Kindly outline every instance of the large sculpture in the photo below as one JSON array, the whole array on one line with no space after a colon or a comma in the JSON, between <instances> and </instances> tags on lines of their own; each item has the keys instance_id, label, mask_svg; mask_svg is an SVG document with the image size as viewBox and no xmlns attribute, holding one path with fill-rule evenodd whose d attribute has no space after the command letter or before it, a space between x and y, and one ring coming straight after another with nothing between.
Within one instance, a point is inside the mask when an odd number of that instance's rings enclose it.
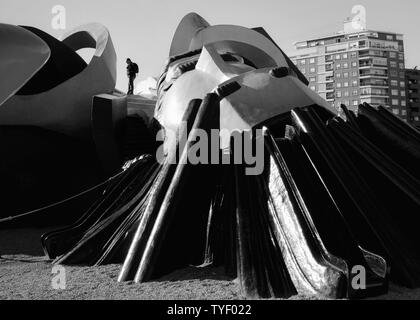
<instances>
[{"instance_id":1,"label":"large sculpture","mask_svg":"<svg viewBox=\"0 0 420 320\"><path fill-rule=\"evenodd\" d=\"M297 293L332 298L361 298L386 292L389 279L409 287L420 287L420 245L416 229L419 222L420 194L420 174L416 165L420 159L420 133L396 118L385 109L361 105L357 115L343 107L345 120L337 116L329 105L307 87L307 81L262 28L252 29L229 25L211 26L198 14L189 14L181 22L172 41L169 58L158 82L158 101L144 140L150 152L127 162L120 173L107 184L103 193L75 224L43 235L42 242L45 252L55 263L96 265L110 263L123 263L118 281L147 281L189 265L223 265L227 274L239 278L243 294L248 297L289 297ZM263 143L264 163L262 173L246 175L247 165L236 158L240 147L235 140L239 133L243 138L249 130L254 144ZM188 161L189 152L200 143L199 129L211 135L212 130L221 130L219 146L213 160L229 159L226 163L194 164ZM154 138L158 132L164 139L163 145L156 144ZM178 137L189 137L184 141Z\"/></svg>"}]
</instances>

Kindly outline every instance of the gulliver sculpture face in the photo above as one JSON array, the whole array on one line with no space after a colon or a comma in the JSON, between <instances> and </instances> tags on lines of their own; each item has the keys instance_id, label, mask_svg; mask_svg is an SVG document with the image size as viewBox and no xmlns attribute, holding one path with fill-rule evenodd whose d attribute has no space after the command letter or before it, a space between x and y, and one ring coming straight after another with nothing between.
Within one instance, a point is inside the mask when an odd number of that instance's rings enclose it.
<instances>
[{"instance_id":1,"label":"gulliver sculpture face","mask_svg":"<svg viewBox=\"0 0 420 320\"><path fill-rule=\"evenodd\" d=\"M220 104L220 129L229 131L249 129L271 118L287 112L296 107L301 107L317 104L333 111L329 104L312 91L301 81L303 77L270 39L257 31L243 27L227 25L211 26L196 14L189 14L181 22L174 36L170 53L171 57L159 81L158 93L159 97L155 113L155 117L165 129L176 130L179 126L184 113L192 99L203 99L207 93L214 92L225 85L235 81L241 88L221 99ZM225 134L221 139L221 148L228 148L229 136Z\"/></svg>"}]
</instances>

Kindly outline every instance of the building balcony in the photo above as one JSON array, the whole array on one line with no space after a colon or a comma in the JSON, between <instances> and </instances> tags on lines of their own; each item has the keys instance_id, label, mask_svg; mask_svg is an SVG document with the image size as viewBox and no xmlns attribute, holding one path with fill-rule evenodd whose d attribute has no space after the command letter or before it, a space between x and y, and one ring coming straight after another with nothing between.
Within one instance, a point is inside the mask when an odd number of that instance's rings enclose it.
<instances>
[{"instance_id":1,"label":"building balcony","mask_svg":"<svg viewBox=\"0 0 420 320\"><path fill-rule=\"evenodd\" d=\"M383 85L367 84L363 84L362 86L362 84L359 86L361 89L366 88L380 88L387 89L390 87L387 85Z\"/></svg>"},{"instance_id":2,"label":"building balcony","mask_svg":"<svg viewBox=\"0 0 420 320\"><path fill-rule=\"evenodd\" d=\"M383 65L379 65L371 63L359 63L359 69L366 70L364 69L374 68L384 70L388 70L388 67Z\"/></svg>"},{"instance_id":3,"label":"building balcony","mask_svg":"<svg viewBox=\"0 0 420 320\"><path fill-rule=\"evenodd\" d=\"M389 86L389 84L387 80L381 79L365 79L360 81L360 87L371 87L388 88Z\"/></svg>"},{"instance_id":4,"label":"building balcony","mask_svg":"<svg viewBox=\"0 0 420 320\"><path fill-rule=\"evenodd\" d=\"M385 93L384 94L372 93L361 93L360 96L364 98L389 98L389 95Z\"/></svg>"},{"instance_id":5,"label":"building balcony","mask_svg":"<svg viewBox=\"0 0 420 320\"><path fill-rule=\"evenodd\" d=\"M372 50L365 50L363 51L359 51L359 59L363 59L375 57L386 57L386 56L385 52L379 51L375 52Z\"/></svg>"},{"instance_id":6,"label":"building balcony","mask_svg":"<svg viewBox=\"0 0 420 320\"><path fill-rule=\"evenodd\" d=\"M384 79L388 79L388 75L383 75L372 73L363 73L365 74L360 74L359 78L362 79L373 78Z\"/></svg>"}]
</instances>

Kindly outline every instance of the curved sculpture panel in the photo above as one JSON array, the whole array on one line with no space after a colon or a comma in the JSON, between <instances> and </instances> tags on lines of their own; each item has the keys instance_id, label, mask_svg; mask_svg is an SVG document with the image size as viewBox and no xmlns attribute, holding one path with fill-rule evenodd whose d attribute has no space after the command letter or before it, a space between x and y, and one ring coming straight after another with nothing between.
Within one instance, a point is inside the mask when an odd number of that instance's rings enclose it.
<instances>
[{"instance_id":1,"label":"curved sculpture panel","mask_svg":"<svg viewBox=\"0 0 420 320\"><path fill-rule=\"evenodd\" d=\"M50 49L44 41L29 31L17 26L0 23L0 74L8 76L0 76L0 108L5 101L11 97L33 77L47 62L51 54Z\"/></svg>"},{"instance_id":2,"label":"curved sculpture panel","mask_svg":"<svg viewBox=\"0 0 420 320\"><path fill-rule=\"evenodd\" d=\"M87 65L85 61L74 51L62 42L50 35L36 28L27 26L23 26L21 27L33 33L44 41L49 47L51 54L49 59L37 73L15 94L18 95L35 95L49 90L68 80L83 71Z\"/></svg>"},{"instance_id":3,"label":"curved sculpture panel","mask_svg":"<svg viewBox=\"0 0 420 320\"><path fill-rule=\"evenodd\" d=\"M45 128L79 138L91 139L91 108L93 95L112 92L116 82L116 54L108 30L100 24L86 24L69 33L63 40L63 44L75 51L84 47L95 48L95 53L90 63L80 72L56 86L38 94L26 95L14 95L0 106L0 125L31 125ZM47 63L49 59L43 60L43 65ZM6 61L12 57L8 56L4 60ZM59 61L61 57L53 57ZM30 80L29 75L25 82Z\"/></svg>"}]
</instances>

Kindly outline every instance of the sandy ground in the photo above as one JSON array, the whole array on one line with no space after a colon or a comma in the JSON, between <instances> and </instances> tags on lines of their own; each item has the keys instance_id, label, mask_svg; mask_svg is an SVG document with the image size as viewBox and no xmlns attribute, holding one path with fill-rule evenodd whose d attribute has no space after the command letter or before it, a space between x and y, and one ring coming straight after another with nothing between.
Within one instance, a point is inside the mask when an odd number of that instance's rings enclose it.
<instances>
[{"instance_id":1,"label":"sandy ground","mask_svg":"<svg viewBox=\"0 0 420 320\"><path fill-rule=\"evenodd\" d=\"M132 282L124 283L116 282L121 265L110 265L98 267L65 267L66 277L66 289L62 290L53 289L52 280L54 276L51 263L43 254L38 237L47 230L20 229L7 231L0 230L0 300L11 299L23 300L52 299L77 300L100 299L139 299L144 300L155 299L164 300L168 299L197 300L242 299L237 282L223 274L223 270L208 267L202 268L192 267L177 271L154 282L138 284ZM410 290L391 285L390 294L375 299L415 299L420 300L420 289ZM303 299L306 297L295 297L292 299Z\"/></svg>"}]
</instances>

